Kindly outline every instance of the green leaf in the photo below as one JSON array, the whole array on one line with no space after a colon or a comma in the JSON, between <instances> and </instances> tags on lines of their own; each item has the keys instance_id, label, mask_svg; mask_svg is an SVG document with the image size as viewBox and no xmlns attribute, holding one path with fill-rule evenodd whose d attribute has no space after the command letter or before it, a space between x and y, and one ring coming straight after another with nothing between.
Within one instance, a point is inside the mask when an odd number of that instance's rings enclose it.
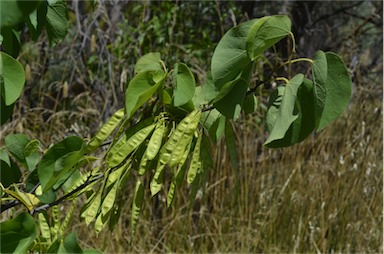
<instances>
[{"instance_id":1,"label":"green leaf","mask_svg":"<svg viewBox=\"0 0 384 254\"><path fill-rule=\"evenodd\" d=\"M188 67L188 66L182 63L179 63L175 65L174 69L174 73L176 84L176 86L173 94L174 106L177 107L181 106L189 102L193 97L195 93L195 85L196 87L195 79L192 73Z\"/></svg>"},{"instance_id":2,"label":"green leaf","mask_svg":"<svg viewBox=\"0 0 384 254\"><path fill-rule=\"evenodd\" d=\"M220 139L222 136L224 132L226 119L225 116L221 115L219 112L217 116L214 115L214 112L215 111L211 111L213 114L208 117L206 123L209 121L211 121L210 118L214 119L214 122L209 126L207 126L207 123L205 126L208 130L209 134L213 141L213 142L217 143Z\"/></svg>"},{"instance_id":3,"label":"green leaf","mask_svg":"<svg viewBox=\"0 0 384 254\"><path fill-rule=\"evenodd\" d=\"M68 28L67 7L65 1L52 1L48 1L48 5L47 10L45 21L45 26L50 46L53 47L58 43L63 40L67 33Z\"/></svg>"},{"instance_id":4,"label":"green leaf","mask_svg":"<svg viewBox=\"0 0 384 254\"><path fill-rule=\"evenodd\" d=\"M34 218L30 215L26 213L20 213L16 218L5 221L0 224L0 236L1 240L0 251L2 253L27 253L29 247L37 237L37 227Z\"/></svg>"},{"instance_id":5,"label":"green leaf","mask_svg":"<svg viewBox=\"0 0 384 254\"><path fill-rule=\"evenodd\" d=\"M143 203L144 197L144 188L139 178L136 183L133 200L132 207L131 217L130 221L131 229L131 235L134 236L135 234L137 223L139 219L140 215L141 207Z\"/></svg>"},{"instance_id":6,"label":"green leaf","mask_svg":"<svg viewBox=\"0 0 384 254\"><path fill-rule=\"evenodd\" d=\"M20 50L21 45L20 44L20 37L19 32L18 32L13 29L2 29L1 32L2 37L3 35L3 40L2 45L6 52L12 56L13 58L17 58L18 55Z\"/></svg>"},{"instance_id":7,"label":"green leaf","mask_svg":"<svg viewBox=\"0 0 384 254\"><path fill-rule=\"evenodd\" d=\"M207 75L206 79L202 86L197 86L195 89L195 94L193 98L192 99L195 108L200 108L205 105L207 105L217 97L219 93L217 89L214 84L210 71Z\"/></svg>"},{"instance_id":8,"label":"green leaf","mask_svg":"<svg viewBox=\"0 0 384 254\"><path fill-rule=\"evenodd\" d=\"M146 54L140 58L137 62L135 66L135 70L134 71L135 75L136 75L142 72L151 71L155 71L162 70L161 59L160 53L156 52L153 52Z\"/></svg>"},{"instance_id":9,"label":"green leaf","mask_svg":"<svg viewBox=\"0 0 384 254\"><path fill-rule=\"evenodd\" d=\"M266 126L266 130L269 134L271 132L278 117L282 99L285 92L286 87L284 86L278 86L271 94L269 98L269 102L268 109L266 116L266 120L265 122Z\"/></svg>"},{"instance_id":10,"label":"green leaf","mask_svg":"<svg viewBox=\"0 0 384 254\"><path fill-rule=\"evenodd\" d=\"M218 91L227 83L233 80L238 77L251 61L247 53L246 47L246 43L249 30L252 26L258 19L254 19L246 22L240 25L230 29L222 38L219 42L216 48L212 57L211 68L212 72L212 76L215 85Z\"/></svg>"},{"instance_id":11,"label":"green leaf","mask_svg":"<svg viewBox=\"0 0 384 254\"><path fill-rule=\"evenodd\" d=\"M72 137L68 137L51 147L42 158L38 166L38 174L41 185L43 189L43 193L50 189L52 187L59 181L65 181L69 177L71 172L76 168L72 167L82 159L84 155L85 145L82 139L73 135ZM64 180L63 176L68 176Z\"/></svg>"},{"instance_id":12,"label":"green leaf","mask_svg":"<svg viewBox=\"0 0 384 254\"><path fill-rule=\"evenodd\" d=\"M78 253L83 253L83 251L79 245L79 244L77 240L77 236L75 232L72 232L63 240L58 239L55 243L53 243L47 252L50 253L59 253L64 254L69 253L67 254Z\"/></svg>"},{"instance_id":13,"label":"green leaf","mask_svg":"<svg viewBox=\"0 0 384 254\"><path fill-rule=\"evenodd\" d=\"M213 104L216 109L223 115L229 119L233 119L235 120L239 117L244 100L248 87L248 83L243 79L239 79L234 82L232 87L230 91L221 99Z\"/></svg>"},{"instance_id":14,"label":"green leaf","mask_svg":"<svg viewBox=\"0 0 384 254\"><path fill-rule=\"evenodd\" d=\"M314 102L313 87L313 82L307 79L304 79L303 84L299 88L297 93L297 97L294 110L294 114L298 115L297 119L291 125L285 135L283 139L275 140L266 146L273 148L290 146L300 142L307 138L310 134L315 128ZM266 117L267 131L270 132L273 127L273 124L278 116L279 112L279 108L281 104L281 100L285 90L285 87L279 86L270 97L269 108Z\"/></svg>"},{"instance_id":15,"label":"green leaf","mask_svg":"<svg viewBox=\"0 0 384 254\"><path fill-rule=\"evenodd\" d=\"M251 94L246 96L244 102L242 106L243 109L245 114L251 114L255 112L256 112L258 106L258 102L257 97L253 94Z\"/></svg>"},{"instance_id":16,"label":"green leaf","mask_svg":"<svg viewBox=\"0 0 384 254\"><path fill-rule=\"evenodd\" d=\"M314 93L315 97L316 131L318 132L327 126L333 121L342 113L349 103L352 92L352 84L347 68L341 58L337 54L330 52L325 53L322 51L318 51L315 56L313 64Z\"/></svg>"},{"instance_id":17,"label":"green leaf","mask_svg":"<svg viewBox=\"0 0 384 254\"><path fill-rule=\"evenodd\" d=\"M0 52L0 89L1 95L5 101L5 105L8 106L14 103L18 99L21 94L25 81L25 73L23 68L21 64L16 60L4 52ZM1 112L4 110L2 108Z\"/></svg>"},{"instance_id":18,"label":"green leaf","mask_svg":"<svg viewBox=\"0 0 384 254\"><path fill-rule=\"evenodd\" d=\"M136 75L130 82L128 87L126 91L125 100L125 106L127 118L130 118L136 110L144 104L154 93L158 88L163 81L156 82L153 80L154 72L150 71L145 71L147 72L142 72ZM165 78L164 72L160 70L162 77Z\"/></svg>"},{"instance_id":19,"label":"green leaf","mask_svg":"<svg viewBox=\"0 0 384 254\"><path fill-rule=\"evenodd\" d=\"M25 147L24 152L25 159L27 166L27 167L30 172L35 169L36 166L39 160L39 157L38 150L40 146L40 142L38 140L34 139L29 142L28 143Z\"/></svg>"},{"instance_id":20,"label":"green leaf","mask_svg":"<svg viewBox=\"0 0 384 254\"><path fill-rule=\"evenodd\" d=\"M253 24L249 31L246 42L246 46L248 55L253 61L267 49L275 44L279 41L286 36L290 34L291 26L291 22L288 16L282 15L271 16L263 17Z\"/></svg>"},{"instance_id":21,"label":"green leaf","mask_svg":"<svg viewBox=\"0 0 384 254\"><path fill-rule=\"evenodd\" d=\"M39 5L39 8L30 13L28 17L25 20L28 27L28 30L31 35L32 39L36 42L38 38L42 31L43 30L46 18L48 6L46 3Z\"/></svg>"},{"instance_id":22,"label":"green leaf","mask_svg":"<svg viewBox=\"0 0 384 254\"><path fill-rule=\"evenodd\" d=\"M272 125L269 120L269 125L273 126L270 132L269 136L264 145L267 145L273 141L283 139L291 125L298 117L298 114L295 114L294 110L297 96L298 89L303 82L304 78L304 74L297 74L287 83L281 100L281 104L279 108L278 112L276 116L276 120Z\"/></svg>"},{"instance_id":23,"label":"green leaf","mask_svg":"<svg viewBox=\"0 0 384 254\"><path fill-rule=\"evenodd\" d=\"M17 166L9 157L5 150L1 150L0 153L0 181L3 185L3 186L7 188L8 187L13 183L18 183L22 175L20 170Z\"/></svg>"},{"instance_id":24,"label":"green leaf","mask_svg":"<svg viewBox=\"0 0 384 254\"><path fill-rule=\"evenodd\" d=\"M18 25L23 22L24 18L30 13L37 8L40 3L40 1L34 1L28 0L30 1L10 0L6 0L4 1L0 1L0 30L7 27L14 27Z\"/></svg>"},{"instance_id":25,"label":"green leaf","mask_svg":"<svg viewBox=\"0 0 384 254\"><path fill-rule=\"evenodd\" d=\"M10 153L21 163L25 163L25 161L24 150L29 141L25 134L10 134L5 137L5 144Z\"/></svg>"},{"instance_id":26,"label":"green leaf","mask_svg":"<svg viewBox=\"0 0 384 254\"><path fill-rule=\"evenodd\" d=\"M44 204L48 204L54 202L56 199L56 193L52 188L48 190L47 190L43 195L41 186L39 186L36 190L36 192L35 192L38 199Z\"/></svg>"},{"instance_id":27,"label":"green leaf","mask_svg":"<svg viewBox=\"0 0 384 254\"><path fill-rule=\"evenodd\" d=\"M26 135L22 134L11 134L6 136L5 140L5 144L7 148L14 157L25 167L32 171L35 167L37 163L38 159L38 155L37 150L40 144L38 140L29 141Z\"/></svg>"}]
</instances>

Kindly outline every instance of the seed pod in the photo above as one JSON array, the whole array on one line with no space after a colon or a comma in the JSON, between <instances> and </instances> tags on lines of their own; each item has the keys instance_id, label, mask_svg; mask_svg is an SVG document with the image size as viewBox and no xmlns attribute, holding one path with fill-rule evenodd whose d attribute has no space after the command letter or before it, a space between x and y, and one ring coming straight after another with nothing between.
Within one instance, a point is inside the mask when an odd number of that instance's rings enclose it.
<instances>
[{"instance_id":1,"label":"seed pod","mask_svg":"<svg viewBox=\"0 0 384 254\"><path fill-rule=\"evenodd\" d=\"M175 131L170 138L168 145L167 143L166 151L171 153L171 157L169 163L171 168L177 165L181 160L183 156L185 150L187 146L193 137L198 125L201 115L201 111L195 110L189 115L180 122Z\"/></svg>"},{"instance_id":2,"label":"seed pod","mask_svg":"<svg viewBox=\"0 0 384 254\"><path fill-rule=\"evenodd\" d=\"M149 141L146 151L147 156L148 160L153 160L156 156L159 151L161 146L164 133L166 129L166 127L163 121L161 121L153 133Z\"/></svg>"},{"instance_id":3,"label":"seed pod","mask_svg":"<svg viewBox=\"0 0 384 254\"><path fill-rule=\"evenodd\" d=\"M90 152L95 150L102 145L102 144L108 137L118 125L120 123L124 116L124 109L119 109L121 110L116 111L109 119L101 128L91 140L88 144L86 149Z\"/></svg>"},{"instance_id":4,"label":"seed pod","mask_svg":"<svg viewBox=\"0 0 384 254\"><path fill-rule=\"evenodd\" d=\"M164 168L167 163L172 167L176 166L183 158L184 152L187 146L193 137L195 131L198 125L201 114L201 111L197 110L192 112L181 121L173 132L171 136L161 149L157 167L154 175L150 185L152 195L157 194L161 188L163 172Z\"/></svg>"},{"instance_id":5,"label":"seed pod","mask_svg":"<svg viewBox=\"0 0 384 254\"><path fill-rule=\"evenodd\" d=\"M155 126L155 124L146 127L142 129L137 132L127 140L125 139L124 138L117 142L115 146L111 148L107 156L107 164L110 168L114 167L118 165L126 159L128 155L129 155L144 142L147 137L153 130Z\"/></svg>"},{"instance_id":6,"label":"seed pod","mask_svg":"<svg viewBox=\"0 0 384 254\"><path fill-rule=\"evenodd\" d=\"M138 220L139 220L140 213L144 198L144 188L140 180L141 179L138 179L136 184L135 189L132 206L131 214L131 218L130 222L131 226L131 235L134 236Z\"/></svg>"},{"instance_id":7,"label":"seed pod","mask_svg":"<svg viewBox=\"0 0 384 254\"><path fill-rule=\"evenodd\" d=\"M201 163L200 152L202 136L202 132L200 132L199 136L194 149L192 158L188 172L187 180L188 184L191 184L194 180L197 174L200 167L201 167Z\"/></svg>"}]
</instances>

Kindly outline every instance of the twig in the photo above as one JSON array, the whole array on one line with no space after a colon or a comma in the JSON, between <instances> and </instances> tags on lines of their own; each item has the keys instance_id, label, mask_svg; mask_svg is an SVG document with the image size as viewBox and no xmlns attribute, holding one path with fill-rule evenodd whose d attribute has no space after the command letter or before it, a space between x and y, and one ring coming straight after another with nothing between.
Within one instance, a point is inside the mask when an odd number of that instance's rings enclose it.
<instances>
[{"instance_id":1,"label":"twig","mask_svg":"<svg viewBox=\"0 0 384 254\"><path fill-rule=\"evenodd\" d=\"M75 193L91 184L92 183L104 177L104 174L101 174L89 181L88 180L84 183L78 187L74 190L67 194L63 196L57 200L51 203L47 204L45 204L34 209L31 212L32 215L42 210L45 210L60 203L67 198L71 196Z\"/></svg>"}]
</instances>

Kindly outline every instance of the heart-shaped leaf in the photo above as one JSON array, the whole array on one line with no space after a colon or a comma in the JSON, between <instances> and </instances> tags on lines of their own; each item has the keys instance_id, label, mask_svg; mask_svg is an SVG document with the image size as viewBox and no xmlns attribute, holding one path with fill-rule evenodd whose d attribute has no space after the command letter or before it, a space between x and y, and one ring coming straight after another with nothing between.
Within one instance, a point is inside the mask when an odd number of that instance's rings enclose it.
<instances>
[{"instance_id":1,"label":"heart-shaped leaf","mask_svg":"<svg viewBox=\"0 0 384 254\"><path fill-rule=\"evenodd\" d=\"M279 41L286 36L290 34L291 26L291 22L288 16L282 15L277 15L271 16L264 17L255 22L250 29L247 37L246 46L248 55L253 61L267 49L275 44Z\"/></svg>"},{"instance_id":2,"label":"heart-shaped leaf","mask_svg":"<svg viewBox=\"0 0 384 254\"><path fill-rule=\"evenodd\" d=\"M333 121L342 113L349 103L352 92L352 83L347 68L341 58L337 54L330 52L325 53L322 51L318 51L315 56L313 64L314 93L315 99L316 127L319 132Z\"/></svg>"}]
</instances>

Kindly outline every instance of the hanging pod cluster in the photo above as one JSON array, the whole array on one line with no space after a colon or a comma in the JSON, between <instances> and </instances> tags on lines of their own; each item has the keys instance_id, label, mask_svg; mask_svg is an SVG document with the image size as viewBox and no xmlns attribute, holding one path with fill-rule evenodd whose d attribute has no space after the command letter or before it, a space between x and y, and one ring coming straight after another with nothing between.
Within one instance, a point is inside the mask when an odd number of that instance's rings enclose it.
<instances>
[{"instance_id":1,"label":"hanging pod cluster","mask_svg":"<svg viewBox=\"0 0 384 254\"><path fill-rule=\"evenodd\" d=\"M203 132L199 125L202 114L201 110L193 110L177 123L169 121L165 114L161 114L157 117L148 119L130 127L125 127L126 131L120 132L122 136L114 141L105 156L105 164L107 168L102 185L90 195L81 212L81 216L87 224L95 221L95 229L98 234L108 223L111 230L115 226L122 204L125 200L118 198L119 189L123 186L133 169L137 177L135 190L132 202L131 231L134 234L144 198L144 189L142 176L147 173L151 174L150 188L152 195L156 195L161 189L164 181L164 173L167 168L172 175L172 179L169 185L167 196L167 206L171 205L176 195L176 189L181 185L188 171L186 182L191 186L191 195L195 195L204 171L202 165L201 147ZM118 110L91 140L87 146L89 150L102 143L106 133L111 133L118 126L117 122L125 123Z\"/></svg>"}]
</instances>

